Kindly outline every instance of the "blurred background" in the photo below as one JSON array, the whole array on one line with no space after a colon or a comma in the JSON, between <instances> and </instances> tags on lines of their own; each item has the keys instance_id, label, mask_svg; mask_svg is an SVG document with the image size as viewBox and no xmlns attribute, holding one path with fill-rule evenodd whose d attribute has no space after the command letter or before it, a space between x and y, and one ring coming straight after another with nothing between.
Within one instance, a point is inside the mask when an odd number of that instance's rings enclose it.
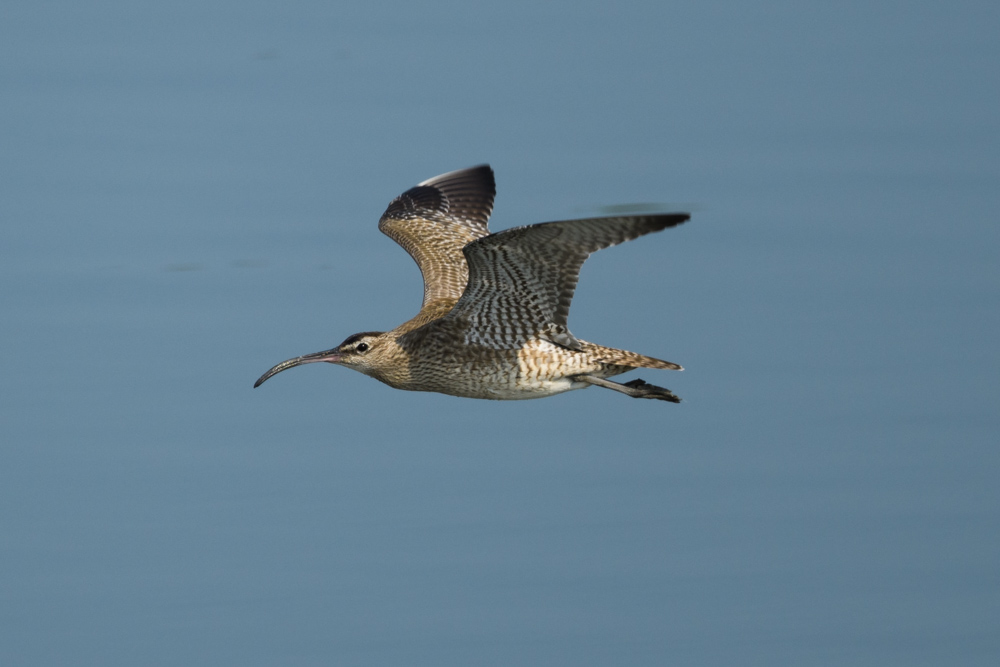
<instances>
[{"instance_id":1,"label":"blurred background","mask_svg":"<svg viewBox=\"0 0 1000 667\"><path fill-rule=\"evenodd\" d=\"M1000 472L998 391L1000 147L1000 8L993 2L355 2L7 2L0 23L0 659L4 665L996 665L1000 659ZM527 402L489 402L396 391L349 370L318 364L285 373L253 391L254 379L282 359L331 347L356 331L389 329L416 313L422 292L417 266L375 226L388 201L420 180L485 161L494 165L498 187L492 229L634 208L693 211L689 224L596 254L584 267L569 324L578 337L675 361L687 371L632 374L682 395L679 407L594 389Z\"/></svg>"}]
</instances>

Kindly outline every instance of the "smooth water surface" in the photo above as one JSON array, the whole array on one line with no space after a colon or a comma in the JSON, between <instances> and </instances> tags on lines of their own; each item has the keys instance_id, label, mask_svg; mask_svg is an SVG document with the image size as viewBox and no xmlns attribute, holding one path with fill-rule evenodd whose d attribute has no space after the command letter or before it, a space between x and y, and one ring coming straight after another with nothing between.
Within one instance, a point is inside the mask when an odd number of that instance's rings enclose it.
<instances>
[{"instance_id":1,"label":"smooth water surface","mask_svg":"<svg viewBox=\"0 0 1000 667\"><path fill-rule=\"evenodd\" d=\"M998 406L1000 143L1000 13L994 3L409 3L39 2L6 7L0 31L0 665L996 665L1000 659L1000 412ZM629 204L694 212L689 224L596 254L584 268L570 320L580 338L680 362L687 371L634 373L685 398L679 406L590 389L537 401L495 403L396 391L344 369L319 364L289 371L253 391L253 380L278 360L331 347L355 331L391 328L416 312L422 290L414 263L375 227L388 200L420 180L484 161L495 166L499 186L492 228L604 213Z\"/></svg>"}]
</instances>

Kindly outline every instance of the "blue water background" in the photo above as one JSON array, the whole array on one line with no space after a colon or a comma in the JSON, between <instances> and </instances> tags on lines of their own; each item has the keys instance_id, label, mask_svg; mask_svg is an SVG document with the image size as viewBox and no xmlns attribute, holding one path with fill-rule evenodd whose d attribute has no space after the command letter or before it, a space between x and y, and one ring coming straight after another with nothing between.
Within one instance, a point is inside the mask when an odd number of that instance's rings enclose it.
<instances>
[{"instance_id":1,"label":"blue water background","mask_svg":"<svg viewBox=\"0 0 1000 667\"><path fill-rule=\"evenodd\" d=\"M0 28L0 665L1000 665L1000 231L1000 5L988 2L525 2L349 3L200 1L6 3ZM392 196L435 174L483 162L496 168L498 189L492 228L598 214L629 203L694 212L690 224L597 254L585 265L569 323L578 337L679 362L687 371L634 373L685 398L679 407L592 389L538 401L494 403L396 391L360 375L327 365L295 369L251 390L260 373L285 358L330 347L355 331L391 328L417 311L421 290L417 267L374 224Z\"/></svg>"}]
</instances>

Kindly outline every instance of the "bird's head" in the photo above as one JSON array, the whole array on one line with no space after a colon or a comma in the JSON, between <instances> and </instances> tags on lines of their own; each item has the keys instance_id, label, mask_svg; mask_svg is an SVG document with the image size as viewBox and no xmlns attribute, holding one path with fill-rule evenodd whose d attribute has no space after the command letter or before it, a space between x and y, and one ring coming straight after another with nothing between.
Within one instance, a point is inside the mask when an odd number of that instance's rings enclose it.
<instances>
[{"instance_id":1,"label":"bird's head","mask_svg":"<svg viewBox=\"0 0 1000 667\"><path fill-rule=\"evenodd\" d=\"M293 367L309 363L324 362L349 367L369 375L375 366L374 362L385 341L385 334L381 332L362 332L350 336L337 346L328 350L296 357L277 364L261 376L254 385L255 389L273 375Z\"/></svg>"}]
</instances>

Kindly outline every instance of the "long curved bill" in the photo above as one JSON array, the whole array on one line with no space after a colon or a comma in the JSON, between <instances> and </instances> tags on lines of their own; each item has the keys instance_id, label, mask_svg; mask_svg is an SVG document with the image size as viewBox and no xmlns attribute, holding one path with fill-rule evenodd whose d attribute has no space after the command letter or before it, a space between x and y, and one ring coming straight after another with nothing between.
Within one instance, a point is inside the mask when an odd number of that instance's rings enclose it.
<instances>
[{"instance_id":1,"label":"long curved bill","mask_svg":"<svg viewBox=\"0 0 1000 667\"><path fill-rule=\"evenodd\" d=\"M293 367L305 364L321 362L336 363L343 357L335 347L334 349L305 355L284 361L274 366L260 377L254 384L254 388L258 387L264 382L276 374Z\"/></svg>"}]
</instances>

